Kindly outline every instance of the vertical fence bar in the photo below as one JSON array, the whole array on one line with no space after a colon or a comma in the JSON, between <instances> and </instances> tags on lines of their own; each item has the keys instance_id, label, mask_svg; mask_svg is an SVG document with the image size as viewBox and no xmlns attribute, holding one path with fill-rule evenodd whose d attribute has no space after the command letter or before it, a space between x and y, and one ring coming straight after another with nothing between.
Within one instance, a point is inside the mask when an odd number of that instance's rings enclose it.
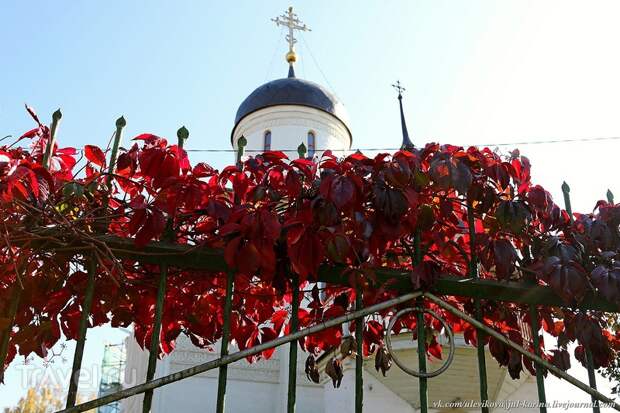
<instances>
[{"instance_id":1,"label":"vertical fence bar","mask_svg":"<svg viewBox=\"0 0 620 413\"><path fill-rule=\"evenodd\" d=\"M302 142L301 142L297 149L298 155L300 159L306 158L305 157L305 155L307 151L307 149L304 143Z\"/></svg>"},{"instance_id":2,"label":"vertical fence bar","mask_svg":"<svg viewBox=\"0 0 620 413\"><path fill-rule=\"evenodd\" d=\"M81 367L86 338L86 336L94 292L95 281L95 277L97 269L96 260L94 253L87 257L87 284L83 302L81 308L82 314L80 319L79 330L73 361L72 370L67 397L66 408L73 407L76 401Z\"/></svg>"},{"instance_id":3,"label":"vertical fence bar","mask_svg":"<svg viewBox=\"0 0 620 413\"><path fill-rule=\"evenodd\" d=\"M590 388L597 389L595 373L591 352L589 348L585 348L586 362ZM574 222L570 197L570 189L569 185L564 181L562 185L562 190L565 204L565 208L570 218L570 222ZM598 399L593 396L591 398L593 405L593 413L599 413L600 411ZM609 201L610 190L608 190L607 196ZM613 202L613 193L611 196Z\"/></svg>"},{"instance_id":4,"label":"vertical fence bar","mask_svg":"<svg viewBox=\"0 0 620 413\"><path fill-rule=\"evenodd\" d=\"M298 341L296 340L289 344L288 388L287 411L289 413L294 413L296 408L296 399L297 365ZM290 333L294 333L298 330L299 298L300 294L299 287L299 279L298 275L294 273L292 277L291 289L292 287Z\"/></svg>"},{"instance_id":5,"label":"vertical fence bar","mask_svg":"<svg viewBox=\"0 0 620 413\"><path fill-rule=\"evenodd\" d=\"M477 343L477 354L479 378L479 385L481 405L481 413L489 413L488 402L488 388L485 353L484 334L482 330L476 329ZM467 206L467 214L470 250L469 271L469 275L473 278L479 278L477 257L475 253L475 238L476 234L475 227L475 217L472 204L468 199ZM475 317L479 322L482 318L481 304L478 298L474 299Z\"/></svg>"},{"instance_id":6,"label":"vertical fence bar","mask_svg":"<svg viewBox=\"0 0 620 413\"><path fill-rule=\"evenodd\" d=\"M569 216L571 222L573 222L574 218L572 213L572 209L570 197L570 188L568 184L564 181L561 187L565 204L565 209L567 212Z\"/></svg>"},{"instance_id":7,"label":"vertical fence bar","mask_svg":"<svg viewBox=\"0 0 620 413\"><path fill-rule=\"evenodd\" d=\"M154 319L151 336L151 340L149 350L149 356L146 377L146 382L151 381L154 377L160 346L160 337L163 314L164 299L165 299L168 270L168 264L161 264L158 285ZM153 390L149 390L145 392L143 402L143 413L149 413L151 409L153 394Z\"/></svg>"},{"instance_id":8,"label":"vertical fence bar","mask_svg":"<svg viewBox=\"0 0 620 413\"><path fill-rule=\"evenodd\" d=\"M166 290L169 266L165 263L160 264L160 272L158 282L156 304L149 351L149 358L147 367L146 382L153 380L155 374L160 347L161 337L161 329L163 317L163 311L165 302ZM153 395L153 390L149 390L145 392L143 402L143 413L149 413L151 410ZM178 145L182 150L185 139L189 136L189 132L185 127L181 127L177 132L178 141ZM174 237L173 228L173 222L172 218L168 218L164 234L164 238L169 241Z\"/></svg>"},{"instance_id":9,"label":"vertical fence bar","mask_svg":"<svg viewBox=\"0 0 620 413\"><path fill-rule=\"evenodd\" d=\"M118 151L120 143L122 136L122 131L126 124L126 119L122 116L116 120L116 130L109 163L108 168L108 175L106 181L109 189L111 190L111 186L113 175L115 168L118 155Z\"/></svg>"},{"instance_id":10,"label":"vertical fence bar","mask_svg":"<svg viewBox=\"0 0 620 413\"><path fill-rule=\"evenodd\" d=\"M79 332L73 359L72 371L67 395L66 408L73 407L76 401L79 383L79 379L89 320L95 288L95 278L97 270L97 260L93 252L86 260L88 279L81 313ZM109 190L111 194L111 183L122 135L122 130L126 124L125 119L121 116L116 122L116 127L106 181ZM45 152L51 154L55 137L55 132L57 127L57 123L52 125L52 134L53 138L50 139L51 146L50 152ZM59 120L61 116L58 111L54 113L53 119Z\"/></svg>"},{"instance_id":11,"label":"vertical fence bar","mask_svg":"<svg viewBox=\"0 0 620 413\"><path fill-rule=\"evenodd\" d=\"M12 287L11 300L7 314L6 313L9 322L5 330L0 333L0 382L4 375L4 365L6 361L11 333L16 315L18 310L22 292L22 287L17 279ZM52 121L50 129L50 138L47 143L45 151L43 155L42 164L44 168L49 169L49 164L54 144L56 133L62 114L59 108L52 115Z\"/></svg>"},{"instance_id":12,"label":"vertical fence bar","mask_svg":"<svg viewBox=\"0 0 620 413\"><path fill-rule=\"evenodd\" d=\"M247 140L243 135L238 139L237 143L238 149L236 162L239 167L241 166L242 158L244 154L244 149L247 144Z\"/></svg>"},{"instance_id":13,"label":"vertical fence bar","mask_svg":"<svg viewBox=\"0 0 620 413\"><path fill-rule=\"evenodd\" d=\"M531 330L534 349L535 354L540 357L541 355L539 334L540 326L538 316L537 306L533 305L530 308L530 316ZM538 396L540 405L539 409L540 413L547 413L546 402L546 398L544 382L544 371L543 367L535 363Z\"/></svg>"},{"instance_id":14,"label":"vertical fence bar","mask_svg":"<svg viewBox=\"0 0 620 413\"><path fill-rule=\"evenodd\" d=\"M230 270L227 273L226 295L225 298L223 318L222 335L220 350L220 357L228 355L228 348L230 336L230 321L232 309L232 301L234 290L234 271ZM218 379L218 384L216 406L216 413L224 413L227 382L227 365L224 365L219 368ZM244 149L247 144L246 138L242 135L237 142L238 149L237 156L237 167L242 170L242 158L244 153ZM235 194L235 204L239 201Z\"/></svg>"},{"instance_id":15,"label":"vertical fence bar","mask_svg":"<svg viewBox=\"0 0 620 413\"><path fill-rule=\"evenodd\" d=\"M66 405L67 408L74 406L76 401L81 366L86 337L86 334L94 290L94 282L96 271L96 262L93 255L86 257L87 275L87 284L83 301L81 306L82 314L80 320L76 347L73 359L72 368L67 396ZM57 130L62 114L59 108L52 114L52 122L50 128L50 136L43 156L42 163L44 168L49 169L51 165L51 160L54 148Z\"/></svg>"},{"instance_id":16,"label":"vertical fence bar","mask_svg":"<svg viewBox=\"0 0 620 413\"><path fill-rule=\"evenodd\" d=\"M426 342L424 320L424 315L421 311L416 314L417 319L416 323L417 333L418 350L419 372L426 373ZM420 406L420 411L423 413L428 413L428 379L424 377L419 377L419 384ZM422 305L422 300L418 299L417 301L420 306Z\"/></svg>"},{"instance_id":17,"label":"vertical fence bar","mask_svg":"<svg viewBox=\"0 0 620 413\"><path fill-rule=\"evenodd\" d=\"M418 312L416 316L416 325L418 349L419 372L426 373L426 342L424 320L424 315L422 312ZM418 377L419 387L420 409L421 413L428 413L428 379L425 377ZM420 244L421 240L420 230L416 230L414 237L414 257L412 257L413 263L415 265L422 263L422 257ZM421 308L423 307L423 301L421 297L416 300L416 305Z\"/></svg>"},{"instance_id":18,"label":"vertical fence bar","mask_svg":"<svg viewBox=\"0 0 620 413\"><path fill-rule=\"evenodd\" d=\"M45 153L44 153L42 161L42 165L47 169L50 167L50 163L54 148L57 129L62 115L60 108L53 113L52 118L52 122L50 128L50 137L46 145Z\"/></svg>"},{"instance_id":19,"label":"vertical fence bar","mask_svg":"<svg viewBox=\"0 0 620 413\"><path fill-rule=\"evenodd\" d=\"M289 344L288 386L287 405L287 413L294 413L296 409L296 394L298 342L296 339ZM299 322L298 318L299 312L299 300L300 296L299 285L299 275L293 272L291 279L291 306L290 333L293 333L297 331ZM306 149L302 142L297 149L299 158L302 159L305 155Z\"/></svg>"},{"instance_id":20,"label":"vertical fence bar","mask_svg":"<svg viewBox=\"0 0 620 413\"><path fill-rule=\"evenodd\" d=\"M589 383L590 387L596 390L597 388L593 358L591 351L586 347L585 356L586 354L586 359L588 375ZM600 413L600 408L599 401L596 397L592 396L592 409L594 413Z\"/></svg>"},{"instance_id":21,"label":"vertical fence bar","mask_svg":"<svg viewBox=\"0 0 620 413\"><path fill-rule=\"evenodd\" d=\"M180 127L177 132L177 137L178 139L177 144L180 149L183 149L185 141L187 140L189 136L189 132L187 128L184 126Z\"/></svg>"},{"instance_id":22,"label":"vertical fence bar","mask_svg":"<svg viewBox=\"0 0 620 413\"><path fill-rule=\"evenodd\" d=\"M223 329L220 352L220 357L228 355L228 348L230 332L230 322L232 307L232 298L234 290L234 272L230 270L227 274L226 296L225 301L223 319ZM223 365L219 368L218 381L218 386L216 410L217 413L223 413L225 406L225 398L227 382L227 365Z\"/></svg>"},{"instance_id":23,"label":"vertical fence bar","mask_svg":"<svg viewBox=\"0 0 620 413\"><path fill-rule=\"evenodd\" d=\"M358 317L355 321L356 351L355 385L355 413L362 413L363 409L363 341L364 319L363 317ZM359 282L356 285L356 289L355 310L360 311L363 307L363 296L362 289Z\"/></svg>"}]
</instances>

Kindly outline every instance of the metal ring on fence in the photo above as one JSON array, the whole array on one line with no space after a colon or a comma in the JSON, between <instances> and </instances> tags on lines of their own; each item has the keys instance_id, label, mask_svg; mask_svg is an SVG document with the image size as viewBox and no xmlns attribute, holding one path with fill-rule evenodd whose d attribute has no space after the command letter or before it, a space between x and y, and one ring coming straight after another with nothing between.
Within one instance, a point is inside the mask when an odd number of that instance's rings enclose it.
<instances>
[{"instance_id":1,"label":"metal ring on fence","mask_svg":"<svg viewBox=\"0 0 620 413\"><path fill-rule=\"evenodd\" d=\"M395 364L405 372L413 376L421 378L428 378L437 376L447 370L454 358L455 348L454 338L452 330L446 321L433 311L432 310L418 307L412 307L399 310L393 318L390 321L386 335L386 346ZM404 363L396 357L396 355L392 349L391 336L391 332L397 320L404 315L412 312L420 312L429 314L440 322L446 331L449 338L449 353L447 358L443 365L438 369L431 372L424 372L416 371L404 365ZM418 351L420 348L420 344L418 339Z\"/></svg>"}]
</instances>

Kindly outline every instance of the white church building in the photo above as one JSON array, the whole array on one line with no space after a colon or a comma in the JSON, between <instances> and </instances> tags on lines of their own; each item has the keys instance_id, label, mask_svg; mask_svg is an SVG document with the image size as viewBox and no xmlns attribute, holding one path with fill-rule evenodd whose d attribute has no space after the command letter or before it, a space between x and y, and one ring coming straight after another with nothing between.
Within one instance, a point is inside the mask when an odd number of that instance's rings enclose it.
<instances>
[{"instance_id":1,"label":"white church building","mask_svg":"<svg viewBox=\"0 0 620 413\"><path fill-rule=\"evenodd\" d=\"M334 95L321 85L297 77L294 68L296 60L294 30L307 30L291 10L273 21L288 28L289 51L286 55L288 76L260 85L242 102L236 114L231 134L231 143L234 149L242 136L248 141L245 149L248 156L267 150L282 150L292 159L297 157L297 148L302 141L307 149L307 156L318 156L328 148L338 157L350 152L353 139L344 106ZM271 359L250 364L243 360L229 366L226 396L226 411L232 413L286 413L289 349L287 345L278 348ZM480 411L480 408L456 409L441 407L437 404L480 399L476 348L465 344L462 337L457 334L454 361L445 373L428 380L428 395L430 412ZM419 411L418 380L393 365L385 377L375 371L373 357L364 363L364 412L409 413ZM341 413L354 411L354 359L344 362L344 378L340 388L334 389L328 376L322 374L320 385L309 382L304 372L305 353L299 351L297 367L297 413ZM219 369L215 369L155 390L152 408L152 413L206 413L215 411ZM537 400L535 379L524 371L520 380L511 380L505 368L500 367L487 351L488 396L490 400ZM156 378L219 358L219 342L212 351L194 347L188 338L180 336L174 351L157 363ZM126 382L129 386L144 382L148 357L131 336L126 339ZM393 348L399 358L413 368L417 367L417 346L407 334L393 338ZM121 407L123 413L142 413L142 395L123 400ZM402 147L412 146L403 116L401 86L397 84L403 135ZM440 367L441 360L429 360L428 369ZM507 411L498 408L490 411ZM514 407L511 412L520 411Z\"/></svg>"}]
</instances>

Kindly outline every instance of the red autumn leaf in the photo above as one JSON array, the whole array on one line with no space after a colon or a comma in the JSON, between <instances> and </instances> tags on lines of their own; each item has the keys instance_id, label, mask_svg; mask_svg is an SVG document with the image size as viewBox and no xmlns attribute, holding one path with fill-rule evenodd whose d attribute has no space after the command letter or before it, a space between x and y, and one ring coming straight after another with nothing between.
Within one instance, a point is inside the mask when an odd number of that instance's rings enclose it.
<instances>
[{"instance_id":1,"label":"red autumn leaf","mask_svg":"<svg viewBox=\"0 0 620 413\"><path fill-rule=\"evenodd\" d=\"M316 233L302 230L298 230L299 236L290 236L291 231L289 231L288 243L289 255L293 269L296 273L305 278L309 275L315 274L320 264L323 260L325 255L325 251L324 247Z\"/></svg>"},{"instance_id":2,"label":"red autumn leaf","mask_svg":"<svg viewBox=\"0 0 620 413\"><path fill-rule=\"evenodd\" d=\"M249 185L247 177L244 172L236 172L232 177L233 188L235 196L239 197L239 199L244 199L247 190Z\"/></svg>"},{"instance_id":3,"label":"red autumn leaf","mask_svg":"<svg viewBox=\"0 0 620 413\"><path fill-rule=\"evenodd\" d=\"M567 257L550 256L544 261L543 273L550 285L561 298L567 303L577 303L581 301L587 291L588 285L586 277L586 273L582 266L577 262Z\"/></svg>"},{"instance_id":4,"label":"red autumn leaf","mask_svg":"<svg viewBox=\"0 0 620 413\"><path fill-rule=\"evenodd\" d=\"M402 190L392 188L388 186L383 182L380 181L372 187L373 198L373 202L378 211L391 223L395 224L399 222L401 218L406 212L408 208L408 202Z\"/></svg>"},{"instance_id":5,"label":"red autumn leaf","mask_svg":"<svg viewBox=\"0 0 620 413\"><path fill-rule=\"evenodd\" d=\"M500 366L508 366L510 358L509 350L504 343L490 336L489 341L489 349L491 354L498 362Z\"/></svg>"},{"instance_id":6,"label":"red autumn leaf","mask_svg":"<svg viewBox=\"0 0 620 413\"><path fill-rule=\"evenodd\" d=\"M141 247L145 246L150 241L162 234L166 223L165 218L162 212L158 210L146 210L146 219L143 224L136 234L135 240L136 246Z\"/></svg>"},{"instance_id":7,"label":"red autumn leaf","mask_svg":"<svg viewBox=\"0 0 620 413\"><path fill-rule=\"evenodd\" d=\"M287 310L279 310L275 312L274 312L271 318L274 328L274 330L280 332L286 320L288 319L289 313Z\"/></svg>"},{"instance_id":8,"label":"red autumn leaf","mask_svg":"<svg viewBox=\"0 0 620 413\"><path fill-rule=\"evenodd\" d=\"M603 296L608 300L612 302L620 302L620 262L616 262L615 266L611 267L600 265L593 270L591 274L591 278L594 285Z\"/></svg>"},{"instance_id":9,"label":"red autumn leaf","mask_svg":"<svg viewBox=\"0 0 620 413\"><path fill-rule=\"evenodd\" d=\"M415 266L412 271L410 275L411 280L412 284L415 289L428 288L432 286L435 282L440 274L440 267L434 262L425 260L421 263Z\"/></svg>"},{"instance_id":10,"label":"red autumn leaf","mask_svg":"<svg viewBox=\"0 0 620 413\"><path fill-rule=\"evenodd\" d=\"M19 140L25 139L32 138L37 135L40 131L42 129L38 128L34 128L24 133L20 136Z\"/></svg>"},{"instance_id":11,"label":"red autumn leaf","mask_svg":"<svg viewBox=\"0 0 620 413\"><path fill-rule=\"evenodd\" d=\"M465 328L463 335L465 342L473 346L477 346L477 331L474 327L469 326Z\"/></svg>"},{"instance_id":12,"label":"red autumn leaf","mask_svg":"<svg viewBox=\"0 0 620 413\"><path fill-rule=\"evenodd\" d=\"M321 194L327 199L333 202L339 210L343 209L353 201L355 194L355 186L349 177L340 176L333 179L324 180L321 186Z\"/></svg>"},{"instance_id":13,"label":"red autumn leaf","mask_svg":"<svg viewBox=\"0 0 620 413\"><path fill-rule=\"evenodd\" d=\"M236 258L237 263L239 272L246 274L252 274L257 271L260 265L261 258L259 252L254 243L250 242L246 242L240 249Z\"/></svg>"},{"instance_id":14,"label":"red autumn leaf","mask_svg":"<svg viewBox=\"0 0 620 413\"><path fill-rule=\"evenodd\" d=\"M147 206L146 200L144 196L140 194L131 200L129 204L129 207L135 210L145 209Z\"/></svg>"},{"instance_id":15,"label":"red autumn leaf","mask_svg":"<svg viewBox=\"0 0 620 413\"><path fill-rule=\"evenodd\" d=\"M516 250L511 242L506 239L497 239L493 244L494 261L496 270L497 277L500 279L509 279L514 272L515 268L515 263L518 257Z\"/></svg>"},{"instance_id":16,"label":"red autumn leaf","mask_svg":"<svg viewBox=\"0 0 620 413\"><path fill-rule=\"evenodd\" d=\"M427 351L434 357L438 359L442 359L442 348L440 344L438 342L435 336L433 336L430 343L427 346Z\"/></svg>"},{"instance_id":17,"label":"red autumn leaf","mask_svg":"<svg viewBox=\"0 0 620 413\"><path fill-rule=\"evenodd\" d=\"M509 355L508 370L510 375L512 379L520 379L520 374L523 369L522 360L522 355L516 351L512 349L509 350Z\"/></svg>"},{"instance_id":18,"label":"red autumn leaf","mask_svg":"<svg viewBox=\"0 0 620 413\"><path fill-rule=\"evenodd\" d=\"M562 370L567 371L571 366L570 359L570 355L566 349L557 349L552 351L551 363Z\"/></svg>"},{"instance_id":19,"label":"red autumn leaf","mask_svg":"<svg viewBox=\"0 0 620 413\"><path fill-rule=\"evenodd\" d=\"M288 159L288 157L284 152L278 151L265 151L262 155L263 159L264 159L269 162L282 161L280 160Z\"/></svg>"},{"instance_id":20,"label":"red autumn leaf","mask_svg":"<svg viewBox=\"0 0 620 413\"><path fill-rule=\"evenodd\" d=\"M99 147L91 145L85 145L84 150L84 154L87 159L91 162L97 165L102 168L105 167L106 163L105 154Z\"/></svg>"},{"instance_id":21,"label":"red autumn leaf","mask_svg":"<svg viewBox=\"0 0 620 413\"><path fill-rule=\"evenodd\" d=\"M133 138L133 140L141 140L146 142L144 143L152 143L160 139L162 139L161 138L153 134L145 133L143 134L141 134Z\"/></svg>"}]
</instances>

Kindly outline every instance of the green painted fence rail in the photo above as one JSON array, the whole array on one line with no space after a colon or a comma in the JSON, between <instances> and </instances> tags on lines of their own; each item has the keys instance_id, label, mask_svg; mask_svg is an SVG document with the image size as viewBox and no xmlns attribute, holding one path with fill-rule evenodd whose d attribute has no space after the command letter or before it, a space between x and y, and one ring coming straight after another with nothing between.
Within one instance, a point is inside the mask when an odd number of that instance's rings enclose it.
<instances>
[{"instance_id":1,"label":"green painted fence rail","mask_svg":"<svg viewBox=\"0 0 620 413\"><path fill-rule=\"evenodd\" d=\"M620 411L620 405L613 400L563 371L537 355L531 352L469 315L465 313L431 293L418 291L420 292L411 293L392 299L319 323L296 332L250 348L220 357L220 358L161 377L76 406L59 411L58 413L72 413L81 412L170 384L219 367L225 364L229 364L260 353L268 349L292 342L311 334L352 321L358 318L367 316L382 310L415 300L420 297L427 298L440 307L488 334L529 359L546 369L551 373L577 387L597 399L606 403L615 410Z\"/></svg>"},{"instance_id":2,"label":"green painted fence rail","mask_svg":"<svg viewBox=\"0 0 620 413\"><path fill-rule=\"evenodd\" d=\"M390 288L403 295L365 308L359 282L356 288L354 311L300 330L298 316L301 298L298 274L291 273L291 314L289 334L259 345L229 354L230 330L236 269L227 267L222 251L209 249L200 246L175 244L172 236L174 221L169 218L164 241L151 242L138 251L133 240L103 233L95 234L90 245L80 241L67 241L52 228L35 229L23 239L34 237L34 241L16 241L13 245L52 251L56 249L73 250L75 255L84 257L88 280L81 307L82 312L65 409L61 413L80 412L143 393L143 413L150 413L154 389L214 369L219 368L216 408L217 413L225 413L228 364L284 344L289 343L287 413L295 413L296 404L298 340L308 335L349 322L355 321L355 413L363 413L364 378L363 337L365 317L378 311L409 303L422 310L426 299L472 325L477 331L477 350L481 412L488 413L488 391L484 337L491 336L535 363L540 413L546 413L546 398L543 372L548 371L591 395L594 413L599 413L601 400L620 412L620 405L598 391L591 351L586 347L586 356L589 384L582 383L542 358L540 340L539 306L566 307L588 311L620 312L620 306L605 299L595 292L589 292L580 303L566 303L549 287L531 282L511 282L480 278L478 258L475 253L475 217L473 207L468 203L467 223L470 239L467 276L442 275L428 291L412 291L410 272L384 267L374 268L374 278L379 286L389 282ZM160 265L147 372L145 383L84 403L76 405L79 378L96 281L97 263L103 251L111 251L117 259ZM226 274L226 278L220 358L159 378L155 378L166 292L168 272L171 267ZM532 340L532 353L483 323L481 300L506 301L528 306ZM348 267L336 265L321 265L316 282L349 286L348 276L343 276ZM427 362L424 312L416 311L419 373L426 373ZM110 190L125 119L121 117L116 121L116 130L105 182ZM43 165L48 168L51 159L54 142L62 114L59 110L53 113L50 139L44 152ZM474 306L474 316L465 313L443 300L438 296L456 296L472 298ZM17 279L15 283L5 316L13 320L18 311L21 289ZM428 412L428 377L422 375L418 378L420 411ZM0 367L4 365L12 327L11 323L0 335ZM412 261L415 266L423 260L420 233L414 233ZM562 189L566 211L573 222L569 185L564 182ZM178 145L181 150L190 133L183 126L177 131ZM242 161L247 140L243 136L238 140L237 163ZM297 150L301 159L305 157L306 149L302 143ZM613 203L613 193L607 191L608 202Z\"/></svg>"}]
</instances>

